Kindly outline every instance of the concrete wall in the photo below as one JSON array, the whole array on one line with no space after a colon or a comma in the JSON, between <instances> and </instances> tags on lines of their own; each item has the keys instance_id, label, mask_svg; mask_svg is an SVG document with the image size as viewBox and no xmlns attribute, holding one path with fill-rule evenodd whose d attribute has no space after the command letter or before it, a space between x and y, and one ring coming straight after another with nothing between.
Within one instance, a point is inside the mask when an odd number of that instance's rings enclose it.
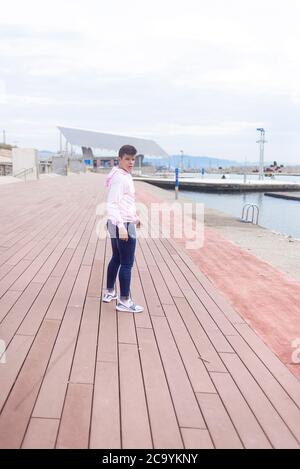
<instances>
[{"instance_id":1,"label":"concrete wall","mask_svg":"<svg viewBox=\"0 0 300 469\"><path fill-rule=\"evenodd\" d=\"M13 148L12 153L13 175L18 175L18 173L26 169L32 169L33 171L26 175L26 180L34 180L38 179L39 175L39 167L38 154L37 150L30 148Z\"/></svg>"},{"instance_id":2,"label":"concrete wall","mask_svg":"<svg viewBox=\"0 0 300 469\"><path fill-rule=\"evenodd\" d=\"M81 172L85 172L85 165L83 161L74 159L70 159L69 164L69 171L72 172L77 173Z\"/></svg>"},{"instance_id":3,"label":"concrete wall","mask_svg":"<svg viewBox=\"0 0 300 469\"><path fill-rule=\"evenodd\" d=\"M67 174L67 158L63 155L56 155L52 157L52 171L57 174L66 176Z\"/></svg>"}]
</instances>

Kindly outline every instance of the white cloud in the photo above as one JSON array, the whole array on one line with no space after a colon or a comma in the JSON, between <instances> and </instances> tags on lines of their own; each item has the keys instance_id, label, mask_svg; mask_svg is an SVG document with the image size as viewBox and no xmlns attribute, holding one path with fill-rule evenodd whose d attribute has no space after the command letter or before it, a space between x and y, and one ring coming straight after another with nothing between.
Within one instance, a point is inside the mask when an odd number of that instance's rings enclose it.
<instances>
[{"instance_id":1,"label":"white cloud","mask_svg":"<svg viewBox=\"0 0 300 469\"><path fill-rule=\"evenodd\" d=\"M159 125L153 129L154 133L158 135L177 136L175 135L184 136L214 137L231 136L236 136L244 133L248 131L252 131L256 128L257 122L221 122L215 125L193 125L167 124Z\"/></svg>"},{"instance_id":2,"label":"white cloud","mask_svg":"<svg viewBox=\"0 0 300 469\"><path fill-rule=\"evenodd\" d=\"M7 131L7 135L28 145L56 148L55 126L59 123L140 136L150 136L166 146L167 151L176 153L183 144L187 153L200 154L209 151L237 159L247 153L256 154L256 126L266 126L270 136L270 148L275 156L284 153L286 160L294 161L298 159L298 145L300 90L300 31L298 25L300 2L296 0L287 0L283 3L278 0L209 0L189 0L183 4L178 0L129 1L70 0L46 2L35 0L10 0L1 12L0 27L0 86L5 83L0 90L0 100L6 98L6 106L0 108L0 118Z\"/></svg>"},{"instance_id":3,"label":"white cloud","mask_svg":"<svg viewBox=\"0 0 300 469\"><path fill-rule=\"evenodd\" d=\"M6 88L6 84L4 80L0 79L0 104L2 104L6 103L7 97Z\"/></svg>"}]
</instances>

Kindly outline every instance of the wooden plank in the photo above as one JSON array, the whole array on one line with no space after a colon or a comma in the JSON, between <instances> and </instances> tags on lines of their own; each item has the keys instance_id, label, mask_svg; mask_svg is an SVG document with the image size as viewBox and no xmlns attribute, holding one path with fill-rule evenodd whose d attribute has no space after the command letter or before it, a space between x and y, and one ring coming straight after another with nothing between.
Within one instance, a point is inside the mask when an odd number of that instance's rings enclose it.
<instances>
[{"instance_id":1,"label":"wooden plank","mask_svg":"<svg viewBox=\"0 0 300 469\"><path fill-rule=\"evenodd\" d=\"M75 283L68 305L69 307L82 308L84 304L88 284L90 275L91 267L89 266L81 266L79 270L78 276Z\"/></svg>"},{"instance_id":2,"label":"wooden plank","mask_svg":"<svg viewBox=\"0 0 300 469\"><path fill-rule=\"evenodd\" d=\"M95 260L93 264L91 272L91 275L88 287L87 296L92 297L100 297L102 296L103 284L103 270L104 262L99 260Z\"/></svg>"},{"instance_id":3,"label":"wooden plank","mask_svg":"<svg viewBox=\"0 0 300 469\"><path fill-rule=\"evenodd\" d=\"M51 276L54 277L59 277L61 278L64 274L74 254L75 250L76 249L66 248L63 253L56 265L52 271Z\"/></svg>"},{"instance_id":4,"label":"wooden plank","mask_svg":"<svg viewBox=\"0 0 300 469\"><path fill-rule=\"evenodd\" d=\"M155 287L159 297L160 303L163 305L174 305L174 302L172 297L169 291L167 286L168 280L171 276L171 275L165 278L161 275L160 271L156 265L152 265L150 266L149 267L149 271L151 275L153 283Z\"/></svg>"},{"instance_id":5,"label":"wooden plank","mask_svg":"<svg viewBox=\"0 0 300 469\"><path fill-rule=\"evenodd\" d=\"M138 351L136 345L124 344L119 344L120 389L121 422L122 442L122 449L152 448L152 442L146 402Z\"/></svg>"},{"instance_id":6,"label":"wooden plank","mask_svg":"<svg viewBox=\"0 0 300 469\"><path fill-rule=\"evenodd\" d=\"M167 286L170 280L172 283L172 276L169 271L165 270L165 276L162 275L156 263L156 260L151 251L146 240L142 240L144 241L139 243L143 251L144 257L147 263L149 272L150 272L152 279L160 299L160 302L162 305L167 304L174 304L174 302Z\"/></svg>"},{"instance_id":7,"label":"wooden plank","mask_svg":"<svg viewBox=\"0 0 300 469\"><path fill-rule=\"evenodd\" d=\"M228 373L211 373L211 376L220 396L235 427L245 447L249 449L261 449L272 448L270 443L256 419L254 415L249 408L248 405L231 377Z\"/></svg>"},{"instance_id":8,"label":"wooden plank","mask_svg":"<svg viewBox=\"0 0 300 469\"><path fill-rule=\"evenodd\" d=\"M36 241L32 241L28 242L25 246L19 249L18 250L14 255L10 257L6 264L12 265L13 266L17 265L19 261L26 257L26 254L32 250L38 245L39 248L40 246L37 240Z\"/></svg>"},{"instance_id":9,"label":"wooden plank","mask_svg":"<svg viewBox=\"0 0 300 469\"><path fill-rule=\"evenodd\" d=\"M44 321L26 360L10 394L5 406L0 417L0 433L2 436L0 442L0 448L20 448L31 414L48 361L51 350L59 328L59 323L55 321Z\"/></svg>"},{"instance_id":10,"label":"wooden plank","mask_svg":"<svg viewBox=\"0 0 300 469\"><path fill-rule=\"evenodd\" d=\"M197 398L209 430L212 439L214 444L217 449L238 449L243 447L238 435L226 411L219 396L216 394L211 394L197 393Z\"/></svg>"},{"instance_id":11,"label":"wooden plank","mask_svg":"<svg viewBox=\"0 0 300 469\"><path fill-rule=\"evenodd\" d=\"M158 317L153 317L152 319L156 338L164 367L175 409L180 427L205 428L205 424L198 406L192 387L173 338L166 319Z\"/></svg>"},{"instance_id":12,"label":"wooden plank","mask_svg":"<svg viewBox=\"0 0 300 469\"><path fill-rule=\"evenodd\" d=\"M101 303L101 311L99 333L98 346L97 357L97 361L114 362L118 362L117 330L117 317L115 308L112 303Z\"/></svg>"},{"instance_id":13,"label":"wooden plank","mask_svg":"<svg viewBox=\"0 0 300 469\"><path fill-rule=\"evenodd\" d=\"M202 325L206 331L211 330L218 330L218 327L209 314L191 287L173 259L174 256L170 257L167 250L162 242L158 245L161 253L164 258L168 264L176 281L181 288L185 295L185 297L188 302L190 306L194 311ZM176 303L177 302L175 297L174 299Z\"/></svg>"},{"instance_id":14,"label":"wooden plank","mask_svg":"<svg viewBox=\"0 0 300 469\"><path fill-rule=\"evenodd\" d=\"M118 340L119 344L123 343L124 344L136 344L137 342L135 327L134 318L134 314L132 313L120 312L117 313L118 327Z\"/></svg>"},{"instance_id":15,"label":"wooden plank","mask_svg":"<svg viewBox=\"0 0 300 469\"><path fill-rule=\"evenodd\" d=\"M150 317L159 316L164 316L163 309L156 291L152 281L150 273L145 271L139 271L140 277L143 288L145 298L147 302L147 306Z\"/></svg>"},{"instance_id":16,"label":"wooden plank","mask_svg":"<svg viewBox=\"0 0 300 469\"><path fill-rule=\"evenodd\" d=\"M229 340L241 359L244 363L268 398L299 442L300 442L300 411L296 404L292 401L288 395L278 382L261 361L257 357L246 343L241 337L230 337Z\"/></svg>"},{"instance_id":17,"label":"wooden plank","mask_svg":"<svg viewBox=\"0 0 300 469\"><path fill-rule=\"evenodd\" d=\"M22 293L23 292L20 292L8 290L4 296L0 299L0 323L1 323L12 307L16 302Z\"/></svg>"},{"instance_id":18,"label":"wooden plank","mask_svg":"<svg viewBox=\"0 0 300 469\"><path fill-rule=\"evenodd\" d=\"M7 247L4 253L0 255L0 265L7 261L8 263L10 258L19 251L19 249L24 247L30 242L34 240L38 239L38 245L45 245L45 240L40 238L43 238L44 232L48 232L54 224L56 227L56 223L58 220L58 214L54 217L48 217L45 224L42 219L39 221L39 225L36 229L30 225L28 232L28 234L24 236L24 232L22 229L20 233L15 233L15 235L10 237ZM31 253L36 251L36 248L33 248L30 252L24 256L30 260ZM37 251L40 252L40 249Z\"/></svg>"},{"instance_id":19,"label":"wooden plank","mask_svg":"<svg viewBox=\"0 0 300 469\"><path fill-rule=\"evenodd\" d=\"M100 299L98 298L87 297L84 308L74 356L70 380L71 383L81 383L92 384L94 381L95 366L96 358L98 333L98 329L100 305Z\"/></svg>"},{"instance_id":20,"label":"wooden plank","mask_svg":"<svg viewBox=\"0 0 300 469\"><path fill-rule=\"evenodd\" d=\"M210 297L205 292L200 282L198 281L197 276L199 269L195 268L193 275L187 266L182 261L180 257L182 254L182 250L178 248L178 252L173 254L171 259L165 246L170 246L169 240L161 240L161 243L158 243L157 246L163 258L168 261L169 268L171 269L174 277L184 293L189 302L190 306L193 308L207 333L220 329L223 334L238 334L232 326L223 313L214 302L210 301ZM219 334L219 339L216 343L216 346L229 347L229 345L224 338L221 343ZM215 338L215 334L212 334L212 338ZM201 291L201 295L199 295L199 291Z\"/></svg>"},{"instance_id":21,"label":"wooden plank","mask_svg":"<svg viewBox=\"0 0 300 469\"><path fill-rule=\"evenodd\" d=\"M249 372L238 357L233 354L222 354L222 358L235 382L243 395L252 411L255 415L273 447L278 449L291 448L298 448L299 446L296 440L284 422L279 415Z\"/></svg>"},{"instance_id":22,"label":"wooden plank","mask_svg":"<svg viewBox=\"0 0 300 469\"><path fill-rule=\"evenodd\" d=\"M72 234L68 234L68 236L58 243L45 262L33 278L33 281L44 283L49 277L54 269L61 258L67 245L69 240L72 238Z\"/></svg>"},{"instance_id":23,"label":"wooden plank","mask_svg":"<svg viewBox=\"0 0 300 469\"><path fill-rule=\"evenodd\" d=\"M167 262L163 259L157 246L158 246L161 240L151 239L147 239L147 243L151 251L153 256L155 259L161 273L164 279L167 279L167 285L169 290L172 297L184 297L184 294L178 284L175 280L168 266Z\"/></svg>"},{"instance_id":24,"label":"wooden plank","mask_svg":"<svg viewBox=\"0 0 300 469\"><path fill-rule=\"evenodd\" d=\"M0 268L0 280L4 278L7 274L9 272L13 269L14 266L13 265L5 264L7 263L3 264Z\"/></svg>"},{"instance_id":25,"label":"wooden plank","mask_svg":"<svg viewBox=\"0 0 300 469\"><path fill-rule=\"evenodd\" d=\"M95 261L103 261L106 251L108 243L107 240L109 238L105 237L104 239L102 238L98 238L95 255L94 262L95 264Z\"/></svg>"},{"instance_id":26,"label":"wooden plank","mask_svg":"<svg viewBox=\"0 0 300 469\"><path fill-rule=\"evenodd\" d=\"M213 449L214 446L208 431L203 429L183 428L181 430L184 442L185 449Z\"/></svg>"},{"instance_id":27,"label":"wooden plank","mask_svg":"<svg viewBox=\"0 0 300 469\"><path fill-rule=\"evenodd\" d=\"M148 271L147 263L146 262L143 255L142 250L140 247L140 246L139 242L137 242L135 255L135 259L138 266L138 268L140 272L144 271Z\"/></svg>"},{"instance_id":28,"label":"wooden plank","mask_svg":"<svg viewBox=\"0 0 300 469\"><path fill-rule=\"evenodd\" d=\"M61 449L87 449L89 442L89 431L93 386L89 384L73 384L69 384L60 425L56 448Z\"/></svg>"},{"instance_id":29,"label":"wooden plank","mask_svg":"<svg viewBox=\"0 0 300 469\"><path fill-rule=\"evenodd\" d=\"M11 242L9 245L11 246L9 250L10 255L13 253L15 248L19 248L24 246L33 240L48 239L47 234L53 230L55 226L57 226L60 222L62 218L64 221L67 214L67 210L62 214L58 215L58 213L49 215L48 217L41 215L38 221L35 219L33 223L30 219L27 218L27 222L23 226L18 229L13 230L10 240ZM34 209L32 206L31 208L32 212Z\"/></svg>"},{"instance_id":30,"label":"wooden plank","mask_svg":"<svg viewBox=\"0 0 300 469\"><path fill-rule=\"evenodd\" d=\"M37 332L41 324L54 295L59 283L59 278L52 278L50 277L40 291L32 306L30 308L26 316L18 330L18 334L31 335L35 335ZM37 284L36 288L40 288L40 284Z\"/></svg>"},{"instance_id":31,"label":"wooden plank","mask_svg":"<svg viewBox=\"0 0 300 469\"><path fill-rule=\"evenodd\" d=\"M210 392L215 393L216 391L209 375L193 342L192 338L186 328L184 323L175 306L169 305L164 305L164 310L172 333L186 370L192 385L194 392Z\"/></svg>"},{"instance_id":32,"label":"wooden plank","mask_svg":"<svg viewBox=\"0 0 300 469\"><path fill-rule=\"evenodd\" d=\"M177 248L175 249L172 244L173 243L169 243L167 238L163 237L161 239L162 246L163 245L170 256L178 254L177 253Z\"/></svg>"},{"instance_id":33,"label":"wooden plank","mask_svg":"<svg viewBox=\"0 0 300 469\"><path fill-rule=\"evenodd\" d=\"M173 257L177 265L193 290L197 295L200 300L220 329L227 335L236 335L236 331L224 313L211 298L207 293L199 280L198 273L199 269L193 273L190 269L190 265L186 265L180 257L179 252L178 255ZM239 318L240 322L245 322L240 317Z\"/></svg>"},{"instance_id":34,"label":"wooden plank","mask_svg":"<svg viewBox=\"0 0 300 469\"><path fill-rule=\"evenodd\" d=\"M234 353L234 351L230 344L226 336L219 330L210 330L206 332L208 336L215 348L218 353Z\"/></svg>"},{"instance_id":35,"label":"wooden plank","mask_svg":"<svg viewBox=\"0 0 300 469\"><path fill-rule=\"evenodd\" d=\"M148 265L143 262L146 262L144 258L143 252L138 242L137 247L137 251L139 251L139 256L136 258L139 275L142 286L145 299L146 299L148 312L150 316L165 316L157 293L147 266L147 269L144 267ZM142 268L140 268L139 259L143 258L142 265L141 263Z\"/></svg>"},{"instance_id":36,"label":"wooden plank","mask_svg":"<svg viewBox=\"0 0 300 469\"><path fill-rule=\"evenodd\" d=\"M50 215L51 208L39 210L32 206L32 201L28 201L28 210L23 210L22 216L18 213L18 217L14 216L14 212L18 212L19 208L11 206L11 197L9 207L10 211L5 218L6 219L12 215L12 220L17 221L6 225L5 230L5 235L1 240L8 246L12 246L21 239L24 243L27 238L28 240L28 235L24 236L24 232L25 233L30 230L30 234L35 233L39 233L45 225L44 222L46 222L48 226L50 222L53 223L59 216L56 211L52 217ZM22 201L22 206L25 207L24 198ZM31 214L34 213L34 215L30 217Z\"/></svg>"},{"instance_id":37,"label":"wooden plank","mask_svg":"<svg viewBox=\"0 0 300 469\"><path fill-rule=\"evenodd\" d=\"M90 278L88 287L87 296L92 297L92 296L97 297L102 297L103 286L104 274L104 269L106 250L106 238L104 239L98 240L98 244L96 246L95 257L92 265Z\"/></svg>"},{"instance_id":38,"label":"wooden plank","mask_svg":"<svg viewBox=\"0 0 300 469\"><path fill-rule=\"evenodd\" d=\"M24 336L20 336L16 335L11 342L9 346L6 344L7 348L5 352L5 363L0 363L0 412L4 405L7 398L17 378L19 372L29 351L33 341L33 337ZM1 357L3 351L1 348Z\"/></svg>"},{"instance_id":39,"label":"wooden plank","mask_svg":"<svg viewBox=\"0 0 300 469\"><path fill-rule=\"evenodd\" d=\"M82 313L81 308L72 307L68 307L60 328L59 332L49 363L35 406L33 413L33 417L48 418L60 418L68 383L76 341Z\"/></svg>"},{"instance_id":40,"label":"wooden plank","mask_svg":"<svg viewBox=\"0 0 300 469\"><path fill-rule=\"evenodd\" d=\"M254 352L265 365L294 401L300 408L300 382L279 359L274 354L254 331L246 324L238 324L236 327L238 331Z\"/></svg>"},{"instance_id":41,"label":"wooden plank","mask_svg":"<svg viewBox=\"0 0 300 469\"><path fill-rule=\"evenodd\" d=\"M143 306L144 310L142 314L135 315L135 321L136 327L147 328L152 328L152 325L147 305L142 286L141 280L138 272L137 276L132 276L131 286L133 298L136 303Z\"/></svg>"},{"instance_id":42,"label":"wooden plank","mask_svg":"<svg viewBox=\"0 0 300 469\"><path fill-rule=\"evenodd\" d=\"M12 288L17 290L25 288L29 281L34 280L43 282L47 279L60 256L69 239L72 238L72 220L69 224L69 217L67 217L67 221L58 224L51 233L51 240L33 261L28 269L20 277L15 283ZM70 231L70 224L71 226L71 234L67 232ZM50 235L49 231L47 235Z\"/></svg>"},{"instance_id":43,"label":"wooden plank","mask_svg":"<svg viewBox=\"0 0 300 469\"><path fill-rule=\"evenodd\" d=\"M148 271L151 266L155 266L156 264L155 260L147 244L146 239L142 238L139 238L138 243L139 246L143 254L143 255L147 268Z\"/></svg>"},{"instance_id":44,"label":"wooden plank","mask_svg":"<svg viewBox=\"0 0 300 469\"><path fill-rule=\"evenodd\" d=\"M192 336L193 340L201 358L206 367L209 371L226 372L226 369L214 347L209 338L207 334L207 330L203 328L197 317L185 298L174 298L179 312L189 332Z\"/></svg>"},{"instance_id":45,"label":"wooden plank","mask_svg":"<svg viewBox=\"0 0 300 469\"><path fill-rule=\"evenodd\" d=\"M180 271L180 275L185 279L180 284L187 297L191 298L195 305L195 297L194 290L201 302L198 302L198 308L201 307L201 314L205 321L205 323L210 326L207 329L207 333L218 352L233 352L232 348L223 334L214 324L208 317L208 316L202 308L202 302L210 314L215 310L219 316L219 325L227 332L233 333L233 330L227 320L213 302L209 302L206 298L206 305L203 301L203 294L199 295L199 290L203 292L204 291L201 285L194 276L188 269L183 272ZM163 250L162 244L157 239L157 245ZM166 262L168 258L164 250L164 258ZM170 281L169 278L174 276L169 275L168 277L167 284L169 285ZM177 281L180 281L180 277L177 272ZM174 269L178 271L178 266ZM177 294L177 298L182 296ZM188 279L190 283L186 283ZM160 252L157 248L157 252L160 253ZM209 300L211 299L206 295Z\"/></svg>"},{"instance_id":46,"label":"wooden plank","mask_svg":"<svg viewBox=\"0 0 300 469\"><path fill-rule=\"evenodd\" d=\"M45 238L44 239L40 239L34 248L29 251L24 257L23 259L33 261L39 254L49 243L49 239Z\"/></svg>"},{"instance_id":47,"label":"wooden plank","mask_svg":"<svg viewBox=\"0 0 300 469\"><path fill-rule=\"evenodd\" d=\"M31 418L22 446L22 449L54 449L59 425L60 420L56 419L47 419Z\"/></svg>"},{"instance_id":48,"label":"wooden plank","mask_svg":"<svg viewBox=\"0 0 300 469\"><path fill-rule=\"evenodd\" d=\"M62 320L73 288L76 280L76 274L75 273L71 274L65 274L57 290L56 291L51 303L48 309L46 316L47 319ZM57 276L52 278L58 278Z\"/></svg>"},{"instance_id":49,"label":"wooden plank","mask_svg":"<svg viewBox=\"0 0 300 469\"><path fill-rule=\"evenodd\" d=\"M199 319L201 318L202 323L208 331L220 329L224 335L233 335L238 334L234 328L223 313L216 307L214 311L212 309L208 310L203 303L198 297L194 290L192 289L187 297L190 304L195 311L198 311L198 315ZM181 273L186 282L188 282L188 278L185 273ZM179 263L179 255L173 257L174 260Z\"/></svg>"},{"instance_id":50,"label":"wooden plank","mask_svg":"<svg viewBox=\"0 0 300 469\"><path fill-rule=\"evenodd\" d=\"M20 288L16 288L14 284L14 283L30 265L32 261L20 261L13 269L9 271L7 275L0 281L0 298L3 296L8 289L16 291L17 290L23 291L22 290L24 289Z\"/></svg>"},{"instance_id":51,"label":"wooden plank","mask_svg":"<svg viewBox=\"0 0 300 469\"><path fill-rule=\"evenodd\" d=\"M151 275L153 283L159 297L159 300L162 305L167 304L174 304L172 297L169 292L166 283L171 275L165 279L162 275L148 247L148 246L144 239L143 242L140 242L141 249L143 250L144 257L147 263L148 269Z\"/></svg>"},{"instance_id":52,"label":"wooden plank","mask_svg":"<svg viewBox=\"0 0 300 469\"><path fill-rule=\"evenodd\" d=\"M166 379L153 332L151 329L137 329L139 347L143 374L145 385L145 390L147 398L153 443L155 449L179 449L183 447L180 433L170 393L168 387L168 383Z\"/></svg>"},{"instance_id":53,"label":"wooden plank","mask_svg":"<svg viewBox=\"0 0 300 469\"><path fill-rule=\"evenodd\" d=\"M90 448L95 449L121 449L120 413L119 392L118 363L114 362L98 362L96 366L96 376L93 403L91 423Z\"/></svg>"},{"instance_id":54,"label":"wooden plank","mask_svg":"<svg viewBox=\"0 0 300 469\"><path fill-rule=\"evenodd\" d=\"M83 258L82 265L92 266L94 258L97 244L96 231L96 227L94 227L92 231L91 237L88 244L87 249Z\"/></svg>"},{"instance_id":55,"label":"wooden plank","mask_svg":"<svg viewBox=\"0 0 300 469\"><path fill-rule=\"evenodd\" d=\"M22 261L16 266L18 267L21 263L25 262L30 263L26 269L15 281L11 287L11 289L16 290L24 290L28 285L34 278L37 273L47 260L47 259L55 247L56 243L58 242L58 238L54 238L44 250L40 252L40 254L36 257L34 261L30 262L31 261Z\"/></svg>"},{"instance_id":56,"label":"wooden plank","mask_svg":"<svg viewBox=\"0 0 300 469\"><path fill-rule=\"evenodd\" d=\"M198 280L202 287L207 293L210 297L213 302L218 306L232 324L244 324L245 322L243 318L231 305L228 301L216 288L201 270L197 266L193 261L190 256L181 249L178 249L177 253L193 273ZM174 241L170 239L170 243L174 244Z\"/></svg>"},{"instance_id":57,"label":"wooden plank","mask_svg":"<svg viewBox=\"0 0 300 469\"><path fill-rule=\"evenodd\" d=\"M0 335L2 339L6 341L7 345L20 328L24 319L28 313L33 304L42 288L42 284L31 283L18 299L9 312L3 320L0 326ZM33 333L28 335L34 335ZM17 292L18 294L21 292Z\"/></svg>"}]
</instances>

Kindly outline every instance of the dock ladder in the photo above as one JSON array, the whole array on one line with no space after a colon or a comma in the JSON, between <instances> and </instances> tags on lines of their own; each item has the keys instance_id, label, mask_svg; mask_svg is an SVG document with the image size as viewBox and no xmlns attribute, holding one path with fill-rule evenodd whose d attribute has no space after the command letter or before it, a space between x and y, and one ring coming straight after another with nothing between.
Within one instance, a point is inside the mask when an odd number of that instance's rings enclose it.
<instances>
[{"instance_id":1,"label":"dock ladder","mask_svg":"<svg viewBox=\"0 0 300 469\"><path fill-rule=\"evenodd\" d=\"M257 204L249 203L248 203L244 205L242 213L241 221L246 222L244 223L255 223L256 225L258 224L259 214L259 208ZM251 209L252 211L252 218L251 215ZM254 222L254 218L256 218L255 222ZM249 214L250 212L250 216L249 218Z\"/></svg>"}]
</instances>

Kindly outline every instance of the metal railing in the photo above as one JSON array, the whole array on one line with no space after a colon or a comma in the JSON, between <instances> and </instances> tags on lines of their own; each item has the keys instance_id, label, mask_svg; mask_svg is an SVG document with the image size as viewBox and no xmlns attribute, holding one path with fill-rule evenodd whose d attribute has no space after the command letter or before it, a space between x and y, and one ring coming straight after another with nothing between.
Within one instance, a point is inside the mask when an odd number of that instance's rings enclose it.
<instances>
[{"instance_id":1,"label":"metal railing","mask_svg":"<svg viewBox=\"0 0 300 469\"><path fill-rule=\"evenodd\" d=\"M259 216L259 208L257 204L249 203L248 203L244 205L242 213L241 221L242 221L246 223L254 223L257 225L258 224ZM249 218L249 213L252 208L252 218ZM255 214L256 216L256 221L254 222Z\"/></svg>"},{"instance_id":2,"label":"metal railing","mask_svg":"<svg viewBox=\"0 0 300 469\"><path fill-rule=\"evenodd\" d=\"M28 169L23 169L17 172L13 173L13 176L19 178L24 179L24 182L27 182L27 177L28 175L33 173L34 172L34 168L26 168Z\"/></svg>"}]
</instances>

